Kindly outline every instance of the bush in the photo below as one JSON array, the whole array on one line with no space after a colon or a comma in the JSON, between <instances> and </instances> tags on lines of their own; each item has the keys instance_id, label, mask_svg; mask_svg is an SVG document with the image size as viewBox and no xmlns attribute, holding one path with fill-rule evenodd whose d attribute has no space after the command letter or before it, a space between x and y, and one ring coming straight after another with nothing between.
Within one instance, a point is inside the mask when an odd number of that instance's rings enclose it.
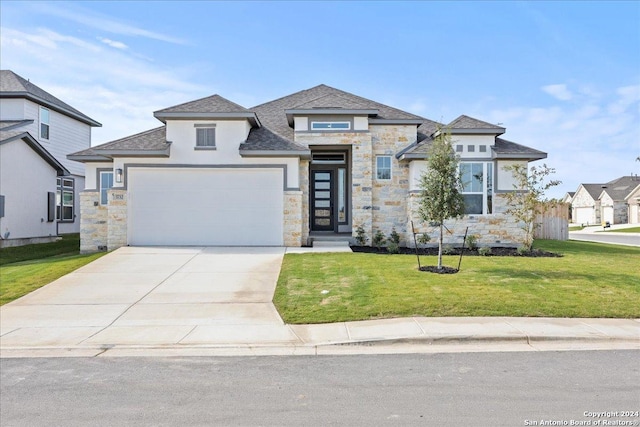
<instances>
[{"instance_id":1,"label":"bush","mask_svg":"<svg viewBox=\"0 0 640 427\"><path fill-rule=\"evenodd\" d=\"M524 246L521 246L517 248L517 254L523 256L529 253L530 251L528 247Z\"/></svg>"},{"instance_id":2,"label":"bush","mask_svg":"<svg viewBox=\"0 0 640 427\"><path fill-rule=\"evenodd\" d=\"M385 235L379 230L377 230L374 234L372 240L372 245L377 248L378 248L382 247L383 243L385 240Z\"/></svg>"},{"instance_id":3,"label":"bush","mask_svg":"<svg viewBox=\"0 0 640 427\"><path fill-rule=\"evenodd\" d=\"M478 246L477 242L480 236L476 234L472 234L467 236L466 241L467 248L471 250L474 250L478 248Z\"/></svg>"},{"instance_id":4,"label":"bush","mask_svg":"<svg viewBox=\"0 0 640 427\"><path fill-rule=\"evenodd\" d=\"M451 245L444 245L442 252L445 255L454 255L456 252L455 248Z\"/></svg>"},{"instance_id":5,"label":"bush","mask_svg":"<svg viewBox=\"0 0 640 427\"><path fill-rule=\"evenodd\" d=\"M395 254L399 253L400 241L400 235L396 232L395 228L392 228L390 235L387 240L388 244L387 245L387 249L389 253Z\"/></svg>"},{"instance_id":6,"label":"bush","mask_svg":"<svg viewBox=\"0 0 640 427\"><path fill-rule=\"evenodd\" d=\"M356 235L355 239L359 246L365 246L367 242L368 239L364 229L361 225L356 228Z\"/></svg>"},{"instance_id":7,"label":"bush","mask_svg":"<svg viewBox=\"0 0 640 427\"><path fill-rule=\"evenodd\" d=\"M483 247L478 249L478 254L482 256L488 256L492 255L492 251L490 247Z\"/></svg>"}]
</instances>

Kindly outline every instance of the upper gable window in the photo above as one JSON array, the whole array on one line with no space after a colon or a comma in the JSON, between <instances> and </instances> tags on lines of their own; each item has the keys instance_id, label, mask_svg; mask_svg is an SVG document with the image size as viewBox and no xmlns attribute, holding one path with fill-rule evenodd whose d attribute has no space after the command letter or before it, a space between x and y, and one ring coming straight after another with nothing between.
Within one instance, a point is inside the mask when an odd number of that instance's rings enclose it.
<instances>
[{"instance_id":1,"label":"upper gable window","mask_svg":"<svg viewBox=\"0 0 640 427\"><path fill-rule=\"evenodd\" d=\"M351 130L351 123L347 121L311 121L311 130L331 131L332 130Z\"/></svg>"},{"instance_id":2,"label":"upper gable window","mask_svg":"<svg viewBox=\"0 0 640 427\"><path fill-rule=\"evenodd\" d=\"M215 133L216 129L215 124L196 124L196 149L216 149L216 135Z\"/></svg>"},{"instance_id":3,"label":"upper gable window","mask_svg":"<svg viewBox=\"0 0 640 427\"><path fill-rule=\"evenodd\" d=\"M49 110L43 107L40 107L40 138L45 140L49 140L50 130L50 114Z\"/></svg>"},{"instance_id":4,"label":"upper gable window","mask_svg":"<svg viewBox=\"0 0 640 427\"><path fill-rule=\"evenodd\" d=\"M390 180L392 176L391 156L376 156L376 176L377 180Z\"/></svg>"}]
</instances>

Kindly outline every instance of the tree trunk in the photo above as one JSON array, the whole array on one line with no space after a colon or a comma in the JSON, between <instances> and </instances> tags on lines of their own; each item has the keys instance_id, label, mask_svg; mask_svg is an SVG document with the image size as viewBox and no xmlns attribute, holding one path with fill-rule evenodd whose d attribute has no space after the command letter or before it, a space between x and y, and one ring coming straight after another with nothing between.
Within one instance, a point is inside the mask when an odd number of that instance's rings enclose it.
<instances>
[{"instance_id":1,"label":"tree trunk","mask_svg":"<svg viewBox=\"0 0 640 427\"><path fill-rule=\"evenodd\" d=\"M440 225L439 247L438 258L438 263L437 268L440 269L442 268L442 260L443 240L443 222L441 222Z\"/></svg>"}]
</instances>

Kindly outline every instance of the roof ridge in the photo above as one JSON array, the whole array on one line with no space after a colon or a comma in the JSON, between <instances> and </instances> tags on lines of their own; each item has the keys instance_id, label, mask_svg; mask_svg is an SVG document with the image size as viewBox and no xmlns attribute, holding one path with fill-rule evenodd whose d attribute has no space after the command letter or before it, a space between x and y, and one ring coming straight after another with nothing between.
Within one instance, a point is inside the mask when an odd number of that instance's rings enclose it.
<instances>
[{"instance_id":1,"label":"roof ridge","mask_svg":"<svg viewBox=\"0 0 640 427\"><path fill-rule=\"evenodd\" d=\"M154 112L155 113L159 113L163 112L167 110L174 109L185 106L190 104L194 104L201 101L214 98L222 100L226 103L239 108L239 112L253 112L248 109L216 93L211 95L203 97L193 100L185 102L171 106L163 108Z\"/></svg>"},{"instance_id":2,"label":"roof ridge","mask_svg":"<svg viewBox=\"0 0 640 427\"><path fill-rule=\"evenodd\" d=\"M454 123L465 118L488 126L492 128L504 129L504 127L493 124L464 114L462 114L453 120L449 123L449 126Z\"/></svg>"}]
</instances>

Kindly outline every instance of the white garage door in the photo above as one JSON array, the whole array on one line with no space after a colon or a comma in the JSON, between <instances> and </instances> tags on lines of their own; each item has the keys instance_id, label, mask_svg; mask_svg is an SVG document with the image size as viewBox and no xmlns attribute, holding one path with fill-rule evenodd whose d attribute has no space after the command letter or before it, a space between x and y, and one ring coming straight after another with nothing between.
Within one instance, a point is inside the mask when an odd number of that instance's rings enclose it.
<instances>
[{"instance_id":1,"label":"white garage door","mask_svg":"<svg viewBox=\"0 0 640 427\"><path fill-rule=\"evenodd\" d=\"M593 216L593 212L594 212L593 208L575 208L575 217L574 222L577 224L594 224L595 220Z\"/></svg>"},{"instance_id":2,"label":"white garage door","mask_svg":"<svg viewBox=\"0 0 640 427\"><path fill-rule=\"evenodd\" d=\"M128 172L128 242L132 245L272 245L279 246L283 244L283 173L281 169L132 168Z\"/></svg>"},{"instance_id":3,"label":"white garage door","mask_svg":"<svg viewBox=\"0 0 640 427\"><path fill-rule=\"evenodd\" d=\"M630 205L630 214L629 223L631 224L635 224L640 223L639 206L640 205Z\"/></svg>"}]
</instances>

